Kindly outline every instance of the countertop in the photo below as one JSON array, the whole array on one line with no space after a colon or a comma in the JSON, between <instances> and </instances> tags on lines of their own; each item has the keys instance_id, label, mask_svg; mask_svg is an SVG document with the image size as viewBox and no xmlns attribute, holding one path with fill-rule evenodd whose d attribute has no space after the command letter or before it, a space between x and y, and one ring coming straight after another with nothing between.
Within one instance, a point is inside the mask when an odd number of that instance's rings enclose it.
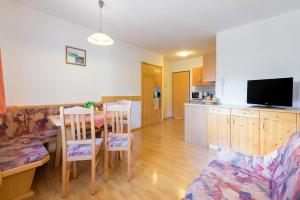
<instances>
[{"instance_id":1,"label":"countertop","mask_svg":"<svg viewBox=\"0 0 300 200\"><path fill-rule=\"evenodd\" d=\"M186 106L190 106L207 107L226 108L237 109L248 109L262 111L268 111L285 112L296 113L300 113L300 108L270 108L258 107L246 105L237 105L219 104L212 105L201 103L187 103L183 104Z\"/></svg>"}]
</instances>

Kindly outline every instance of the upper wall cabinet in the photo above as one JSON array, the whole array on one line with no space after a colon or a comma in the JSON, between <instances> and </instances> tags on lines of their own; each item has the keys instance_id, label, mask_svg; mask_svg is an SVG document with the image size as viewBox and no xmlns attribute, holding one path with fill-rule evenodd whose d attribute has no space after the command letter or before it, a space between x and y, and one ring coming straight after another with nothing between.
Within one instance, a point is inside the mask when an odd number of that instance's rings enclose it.
<instances>
[{"instance_id":1,"label":"upper wall cabinet","mask_svg":"<svg viewBox=\"0 0 300 200\"><path fill-rule=\"evenodd\" d=\"M215 52L213 53L208 53L203 56L203 61L202 78L202 82L215 82L216 80L216 54Z\"/></svg>"},{"instance_id":2,"label":"upper wall cabinet","mask_svg":"<svg viewBox=\"0 0 300 200\"><path fill-rule=\"evenodd\" d=\"M192 69L192 85L195 86L200 86L202 81L202 67L195 67L193 68Z\"/></svg>"},{"instance_id":3,"label":"upper wall cabinet","mask_svg":"<svg viewBox=\"0 0 300 200\"><path fill-rule=\"evenodd\" d=\"M162 83L162 69L157 67L155 67L154 70L154 87L161 87Z\"/></svg>"}]
</instances>

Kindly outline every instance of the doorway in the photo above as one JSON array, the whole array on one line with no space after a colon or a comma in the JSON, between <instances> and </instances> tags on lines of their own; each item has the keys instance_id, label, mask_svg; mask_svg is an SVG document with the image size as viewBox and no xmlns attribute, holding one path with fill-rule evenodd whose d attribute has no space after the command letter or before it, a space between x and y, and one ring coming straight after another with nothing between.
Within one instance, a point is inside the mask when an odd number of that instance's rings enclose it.
<instances>
[{"instance_id":1,"label":"doorway","mask_svg":"<svg viewBox=\"0 0 300 200\"><path fill-rule=\"evenodd\" d=\"M142 65L142 78L141 76L142 82L142 89L141 94L142 94L141 98L142 102L142 127L148 126L162 121L162 67L157 66L143 62Z\"/></svg>"},{"instance_id":2,"label":"doorway","mask_svg":"<svg viewBox=\"0 0 300 200\"><path fill-rule=\"evenodd\" d=\"M190 95L190 72L188 71L182 71L180 72L173 72L172 75L172 100L173 104L172 105L173 113L173 117L176 119L184 119L184 104L189 101Z\"/></svg>"}]
</instances>

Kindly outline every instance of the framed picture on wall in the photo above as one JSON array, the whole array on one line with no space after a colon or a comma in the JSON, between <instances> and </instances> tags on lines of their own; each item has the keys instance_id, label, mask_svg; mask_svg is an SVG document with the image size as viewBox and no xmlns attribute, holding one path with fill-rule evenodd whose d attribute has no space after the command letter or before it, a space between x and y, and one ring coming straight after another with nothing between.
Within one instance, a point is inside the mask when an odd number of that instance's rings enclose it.
<instances>
[{"instance_id":1,"label":"framed picture on wall","mask_svg":"<svg viewBox=\"0 0 300 200\"><path fill-rule=\"evenodd\" d=\"M66 64L70 64L82 66L86 66L86 50L81 49L68 46L66 46Z\"/></svg>"}]
</instances>

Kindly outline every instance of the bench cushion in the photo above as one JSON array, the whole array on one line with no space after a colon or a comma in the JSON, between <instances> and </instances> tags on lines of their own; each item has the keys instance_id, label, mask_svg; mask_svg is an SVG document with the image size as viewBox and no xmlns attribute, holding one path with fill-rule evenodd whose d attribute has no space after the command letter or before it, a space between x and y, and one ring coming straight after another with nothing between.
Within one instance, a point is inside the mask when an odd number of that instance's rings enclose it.
<instances>
[{"instance_id":1,"label":"bench cushion","mask_svg":"<svg viewBox=\"0 0 300 200\"><path fill-rule=\"evenodd\" d=\"M28 164L39 161L48 156L48 152L40 140L34 140L27 138L19 137L17 138L8 140L0 143L0 171L4 171L22 166Z\"/></svg>"}]
</instances>

